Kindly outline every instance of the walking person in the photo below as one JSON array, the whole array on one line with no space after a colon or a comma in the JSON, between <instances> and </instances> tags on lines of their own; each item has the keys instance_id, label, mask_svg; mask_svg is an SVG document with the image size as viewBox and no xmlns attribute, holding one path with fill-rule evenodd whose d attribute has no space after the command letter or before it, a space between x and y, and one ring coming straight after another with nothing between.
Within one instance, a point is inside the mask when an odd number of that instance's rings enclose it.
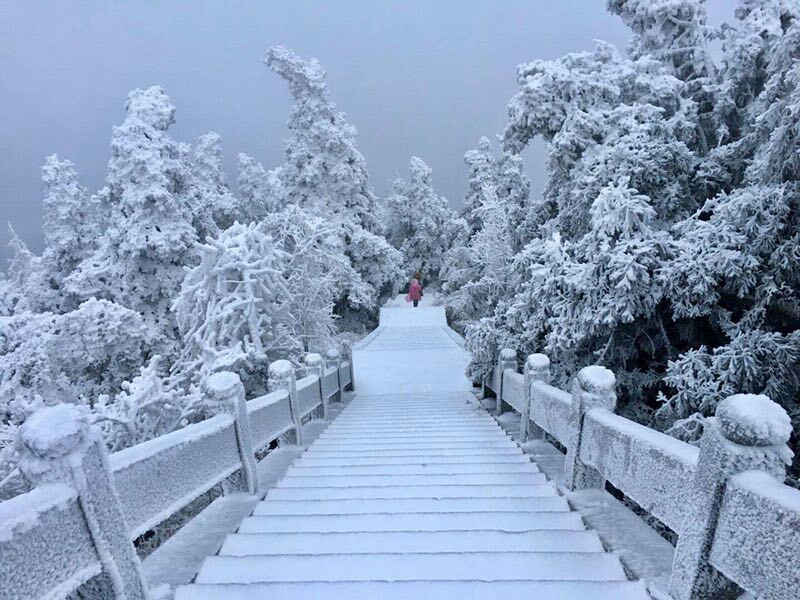
<instances>
[{"instance_id":1,"label":"walking person","mask_svg":"<svg viewBox=\"0 0 800 600\"><path fill-rule=\"evenodd\" d=\"M423 295L423 291L419 279L415 276L410 282L407 295L405 300L412 302L414 307L418 306L419 302Z\"/></svg>"}]
</instances>

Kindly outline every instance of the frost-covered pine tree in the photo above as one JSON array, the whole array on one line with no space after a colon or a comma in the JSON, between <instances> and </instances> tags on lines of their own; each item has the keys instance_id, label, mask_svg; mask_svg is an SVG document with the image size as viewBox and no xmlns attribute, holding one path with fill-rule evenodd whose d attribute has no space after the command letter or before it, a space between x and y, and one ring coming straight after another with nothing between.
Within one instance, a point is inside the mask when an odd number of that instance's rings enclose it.
<instances>
[{"instance_id":1,"label":"frost-covered pine tree","mask_svg":"<svg viewBox=\"0 0 800 600\"><path fill-rule=\"evenodd\" d=\"M482 137L479 141L478 148L467 152L464 159L468 172L468 188L461 214L468 224L471 235L481 229L482 225L481 215L483 206L487 204L489 195L494 198L496 182L496 171L495 167L496 159L490 141L487 137Z\"/></svg>"},{"instance_id":2,"label":"frost-covered pine tree","mask_svg":"<svg viewBox=\"0 0 800 600\"><path fill-rule=\"evenodd\" d=\"M184 274L184 267L196 263L196 233L193 224L188 147L172 139L166 131L174 121L175 108L160 87L133 90L128 96L125 122L113 130L106 186L100 195L100 209L106 213L108 226L95 252L81 263L77 270L66 281L73 293L86 297L94 295L112 300L139 312L149 321L168 334L173 327L170 306L180 287Z\"/></svg>"},{"instance_id":3,"label":"frost-covered pine tree","mask_svg":"<svg viewBox=\"0 0 800 600\"><path fill-rule=\"evenodd\" d=\"M270 214L278 210L283 204L283 193L278 171L266 171L262 165L253 158L241 152L238 156L238 178L237 182L240 205L239 210L242 220L246 223L262 221Z\"/></svg>"},{"instance_id":4,"label":"frost-covered pine tree","mask_svg":"<svg viewBox=\"0 0 800 600\"><path fill-rule=\"evenodd\" d=\"M345 254L342 242L330 225L320 218L311 216L298 206L289 204L283 210L270 214L262 224L262 229L272 237L277 247L285 253L285 263L283 275L288 293L288 303L293 325L293 337L301 343L305 352L324 352L333 344L332 338L338 331L333 309L341 289L341 283L349 281L361 282ZM369 290L350 289L347 293L355 298L362 293L368 296Z\"/></svg>"},{"instance_id":5,"label":"frost-covered pine tree","mask_svg":"<svg viewBox=\"0 0 800 600\"><path fill-rule=\"evenodd\" d=\"M46 303L51 310L68 310L78 306L73 297L71 299L63 288L64 281L89 254L94 251L101 233L101 225L95 199L91 197L86 189L78 183L77 175L71 162L67 160L61 161L56 154L47 157L45 164L42 168L42 180L45 186L43 229L45 248L42 258L42 264L52 300Z\"/></svg>"},{"instance_id":6,"label":"frost-covered pine tree","mask_svg":"<svg viewBox=\"0 0 800 600\"><path fill-rule=\"evenodd\" d=\"M388 241L403 254L405 269L409 273L420 272L427 282L438 282L444 254L452 244L453 222L456 214L449 208L446 198L436 195L432 183L432 171L423 160L417 157L412 157L409 164L409 180L397 179L393 185L393 193L386 201L385 220L385 229Z\"/></svg>"},{"instance_id":7,"label":"frost-covered pine tree","mask_svg":"<svg viewBox=\"0 0 800 600\"><path fill-rule=\"evenodd\" d=\"M187 273L173 307L182 339L182 352L171 370L184 383L198 383L213 371L230 370L239 373L249 394L264 391L268 364L276 359L289 357L300 349L294 337L289 292L284 276L287 256L256 223L247 225L236 223L215 238L211 238L199 246L202 253L202 261Z\"/></svg>"},{"instance_id":8,"label":"frost-covered pine tree","mask_svg":"<svg viewBox=\"0 0 800 600\"><path fill-rule=\"evenodd\" d=\"M285 80L295 101L288 122L291 137L286 146L286 160L279 173L286 202L296 204L308 212L336 225L352 265L364 283L372 289L370 307L344 293L338 303L342 309L375 310L380 302L394 292L402 276L400 271L401 257L384 239L378 222L376 197L370 184L365 162L356 145L356 130L337 109L328 92L325 72L316 59L305 61L283 46L268 49L265 64Z\"/></svg>"},{"instance_id":9,"label":"frost-covered pine tree","mask_svg":"<svg viewBox=\"0 0 800 600\"><path fill-rule=\"evenodd\" d=\"M74 310L63 314L22 312L12 317L3 319L0 325L0 415L12 422L20 423L37 406L67 402L91 405L100 394L116 393L123 382L132 378L153 347L152 332L138 313L108 301L90 299Z\"/></svg>"},{"instance_id":10,"label":"frost-covered pine tree","mask_svg":"<svg viewBox=\"0 0 800 600\"><path fill-rule=\"evenodd\" d=\"M199 240L203 240L207 237L217 235L220 230L228 228L239 216L239 202L231 192L226 180L222 162L221 137L215 132L210 132L200 136L192 156L191 171L193 224Z\"/></svg>"}]
</instances>

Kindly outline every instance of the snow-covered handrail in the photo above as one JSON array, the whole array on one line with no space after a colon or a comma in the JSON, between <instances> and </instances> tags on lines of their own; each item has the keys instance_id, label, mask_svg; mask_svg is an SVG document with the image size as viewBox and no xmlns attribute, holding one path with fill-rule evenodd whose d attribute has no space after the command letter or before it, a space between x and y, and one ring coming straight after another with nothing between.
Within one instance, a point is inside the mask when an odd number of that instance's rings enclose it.
<instances>
[{"instance_id":1,"label":"snow-covered handrail","mask_svg":"<svg viewBox=\"0 0 800 600\"><path fill-rule=\"evenodd\" d=\"M333 364L312 358L306 361L306 370L313 368L318 372L295 382L294 368L288 363L270 365L270 376L291 379L292 386L281 387L270 380L271 393L247 402L238 375L218 372L205 382L201 391L208 396L210 405L218 408L216 416L108 456L98 432L84 411L70 404L40 409L20 428L21 472L34 489L0 504L0 600L64 597L103 571L109 577L97 579L99 586L107 588L100 595L137 600L146 598L146 584L132 541L223 481L225 493L258 491L256 452L278 439L282 443L301 439L300 426L309 415L323 416L327 402L353 387L352 358L338 356Z\"/></svg>"},{"instance_id":2,"label":"snow-covered handrail","mask_svg":"<svg viewBox=\"0 0 800 600\"><path fill-rule=\"evenodd\" d=\"M786 445L792 428L786 411L764 396L735 395L720 403L715 418L708 419L699 448L614 414L616 399L614 374L600 366L590 366L576 374L571 394L549 385L549 361L542 355L528 356L524 376L517 372L516 353L505 348L485 385L497 394L496 410L499 415L510 407L526 417L521 426L522 441L548 433L567 449L563 484L571 490L604 486L607 480L679 534L669 590L675 600L727 597L737 586L762 599L792 598L800 586L800 571L795 564L800 553L800 491L782 484L791 453Z\"/></svg>"}]
</instances>

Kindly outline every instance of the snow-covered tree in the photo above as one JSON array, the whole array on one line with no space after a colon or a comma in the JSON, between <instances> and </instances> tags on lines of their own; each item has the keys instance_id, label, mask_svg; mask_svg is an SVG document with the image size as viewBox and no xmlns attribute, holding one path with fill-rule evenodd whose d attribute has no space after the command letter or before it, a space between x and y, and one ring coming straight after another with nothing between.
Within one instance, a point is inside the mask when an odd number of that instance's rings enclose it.
<instances>
[{"instance_id":1,"label":"snow-covered tree","mask_svg":"<svg viewBox=\"0 0 800 600\"><path fill-rule=\"evenodd\" d=\"M253 158L241 152L238 156L238 193L240 204L240 213L244 223L260 222L283 205L283 193L280 179L276 171L266 171L263 166Z\"/></svg>"},{"instance_id":2,"label":"snow-covered tree","mask_svg":"<svg viewBox=\"0 0 800 600\"><path fill-rule=\"evenodd\" d=\"M73 164L68 160L61 161L55 154L47 158L42 170L42 180L45 186L43 231L44 235L45 249L42 259L44 270L55 301L50 303L52 308L65 310L76 306L74 302L70 302L62 288L64 279L72 273L81 261L87 257L94 249L101 232L101 227L95 201L84 187L79 184Z\"/></svg>"},{"instance_id":3,"label":"snow-covered tree","mask_svg":"<svg viewBox=\"0 0 800 600\"><path fill-rule=\"evenodd\" d=\"M213 131L201 136L193 151L191 170L193 223L199 240L203 240L207 237L217 235L219 231L232 225L239 215L238 200L233 196L227 183L222 163L221 137Z\"/></svg>"},{"instance_id":4,"label":"snow-covered tree","mask_svg":"<svg viewBox=\"0 0 800 600\"><path fill-rule=\"evenodd\" d=\"M37 406L67 402L91 405L100 394L117 393L123 381L130 380L144 361L153 346L153 333L138 313L105 300L90 299L73 311L63 314L23 312L12 317L4 317L0 323L0 413L4 420L19 423Z\"/></svg>"},{"instance_id":5,"label":"snow-covered tree","mask_svg":"<svg viewBox=\"0 0 800 600\"><path fill-rule=\"evenodd\" d=\"M99 396L94 407L95 421L100 425L106 445L112 452L126 448L175 430L187 424L193 416L193 409L196 403L192 402L178 390L169 388L160 370L161 357L155 354L131 381L126 381L121 384L121 391L115 395L103 394Z\"/></svg>"},{"instance_id":6,"label":"snow-covered tree","mask_svg":"<svg viewBox=\"0 0 800 600\"><path fill-rule=\"evenodd\" d=\"M495 166L496 160L489 138L483 137L479 140L478 148L467 152L464 159L468 172L468 188L461 213L468 224L471 235L477 232L482 226L481 216L484 205L492 202L495 195L496 179L496 171Z\"/></svg>"},{"instance_id":7,"label":"snow-covered tree","mask_svg":"<svg viewBox=\"0 0 800 600\"><path fill-rule=\"evenodd\" d=\"M279 173L286 202L296 204L308 212L336 225L354 269L370 288L373 306L364 306L359 299L343 296L338 303L342 309L376 309L380 301L395 291L402 277L400 270L401 256L383 239L379 224L376 197L369 182L365 161L356 145L356 129L345 120L344 114L338 111L328 91L325 72L316 59L303 60L282 45L268 49L265 64L287 82L295 103L292 107L288 124L291 135L286 148L286 160Z\"/></svg>"},{"instance_id":8,"label":"snow-covered tree","mask_svg":"<svg viewBox=\"0 0 800 600\"><path fill-rule=\"evenodd\" d=\"M167 333L173 326L169 308L183 280L185 266L196 263L196 234L193 224L188 147L172 139L166 131L174 121L175 108L160 86L145 90L137 89L129 94L126 107L127 115L122 125L114 128L111 144L112 156L109 162L105 188L100 195L101 209L108 214L108 226L94 254L83 261L75 272L66 281L71 291L84 297L95 296L106 298L135 310Z\"/></svg>"},{"instance_id":9,"label":"snow-covered tree","mask_svg":"<svg viewBox=\"0 0 800 600\"><path fill-rule=\"evenodd\" d=\"M456 214L449 208L446 198L436 195L432 183L432 171L419 157L412 157L409 166L409 180L398 179L394 182L392 195L387 199L385 214L385 229L388 241L403 254L406 273L420 272L426 281L438 282L444 254L452 244L453 222Z\"/></svg>"},{"instance_id":10,"label":"snow-covered tree","mask_svg":"<svg viewBox=\"0 0 800 600\"><path fill-rule=\"evenodd\" d=\"M230 370L239 373L249 393L263 392L268 364L279 358L286 358L299 350L298 342L294 338L289 293L283 274L288 256L254 223L247 225L236 223L215 238L211 238L201 245L202 261L187 273L174 306L177 322L183 341L182 352L171 370L184 383L198 383L211 372Z\"/></svg>"},{"instance_id":11,"label":"snow-covered tree","mask_svg":"<svg viewBox=\"0 0 800 600\"><path fill-rule=\"evenodd\" d=\"M279 212L273 213L262 223L262 229L271 235L277 247L285 253L286 259L283 274L288 292L289 311L293 321L293 337L301 343L304 351L325 352L332 344L332 338L337 332L336 320L333 311L336 299L341 295L343 282L360 282L358 275L354 273L340 240L331 226L318 217L309 216L300 206L290 205ZM347 293L355 298L360 294L369 294L369 290L348 289Z\"/></svg>"}]
</instances>

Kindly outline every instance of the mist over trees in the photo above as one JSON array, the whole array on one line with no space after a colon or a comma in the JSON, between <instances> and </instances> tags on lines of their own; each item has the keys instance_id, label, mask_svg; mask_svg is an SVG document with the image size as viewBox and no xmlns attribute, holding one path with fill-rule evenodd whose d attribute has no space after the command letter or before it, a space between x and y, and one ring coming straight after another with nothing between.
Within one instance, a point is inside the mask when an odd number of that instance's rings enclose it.
<instances>
[{"instance_id":1,"label":"mist over trees","mask_svg":"<svg viewBox=\"0 0 800 600\"><path fill-rule=\"evenodd\" d=\"M38 256L11 230L13 257L0 281L0 498L14 493L15 431L36 408L64 401L85 406L103 430L109 448L117 450L208 417L199 387L203 377L222 369L238 372L250 397L263 393L265 366L282 357L296 362L305 351L323 352L370 330L381 307L416 270L439 291L453 326L464 333L472 358L468 373L476 381L488 373L501 347L548 354L559 386L588 364L601 364L616 372L622 414L693 443L720 400L735 392L765 393L786 408L800 432L800 49L800 5L790 0L737 0L734 20L714 30L706 24L703 0L608 0L607 7L632 30L626 50L599 41L593 50L521 64L517 69L518 92L508 102L506 127L494 138L484 137L465 155L467 194L458 214L435 189L435 173L415 156L387 199L377 199L353 128L331 98L322 64L278 45L267 52L265 65L285 82L292 96L284 161L272 169L240 153L234 190L222 167L222 139L210 131L192 146L171 137L177 111L160 86L130 92L123 122L112 130L106 184L97 191L86 190L70 161L52 154L42 167L45 249ZM531 189L520 154L536 137L546 142L548 178L543 189Z\"/></svg>"}]
</instances>

